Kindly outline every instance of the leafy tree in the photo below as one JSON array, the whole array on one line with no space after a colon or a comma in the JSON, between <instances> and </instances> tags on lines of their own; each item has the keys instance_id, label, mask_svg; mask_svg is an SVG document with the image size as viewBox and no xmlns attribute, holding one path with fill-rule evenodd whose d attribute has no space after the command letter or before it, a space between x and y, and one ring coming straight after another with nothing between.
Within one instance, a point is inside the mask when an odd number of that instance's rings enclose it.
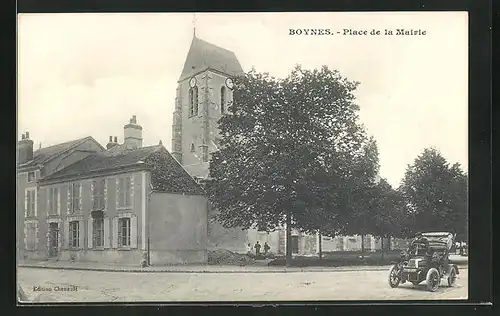
<instances>
[{"instance_id":1,"label":"leafy tree","mask_svg":"<svg viewBox=\"0 0 500 316\"><path fill-rule=\"evenodd\" d=\"M339 220L342 233L346 235L352 235L356 234L361 235L362 240L361 245L363 253L364 251L364 238L366 234L370 234L372 230L372 216L375 211L374 207L378 197L378 193L376 189L375 178L379 170L378 148L375 140L371 137L363 148L363 153L351 162L351 173L346 182L344 182L345 186L342 192L344 196Z\"/></svg>"},{"instance_id":2,"label":"leafy tree","mask_svg":"<svg viewBox=\"0 0 500 316\"><path fill-rule=\"evenodd\" d=\"M375 188L376 193L372 209L372 218L370 230L371 234L380 237L382 242L382 257L384 252L384 246L383 244L384 238L388 239L392 237L405 237L408 235L407 231L409 215L403 194L399 191L394 189L385 179L381 179Z\"/></svg>"},{"instance_id":3,"label":"leafy tree","mask_svg":"<svg viewBox=\"0 0 500 316\"><path fill-rule=\"evenodd\" d=\"M449 231L457 234L457 240L467 240L467 176L461 168L459 164L450 165L437 149L429 148L424 150L422 154L415 159L414 164L408 167L405 173L402 189L410 207L414 223L415 230L420 231Z\"/></svg>"},{"instance_id":4,"label":"leafy tree","mask_svg":"<svg viewBox=\"0 0 500 316\"><path fill-rule=\"evenodd\" d=\"M217 217L224 227L265 227L269 232L287 223L287 262L290 263L291 253L290 235L292 227L311 232L323 228L328 232L334 232L340 202L346 198L340 197L342 189L350 185L345 181L354 174L352 161L361 161L367 142L363 127L357 122L359 108L354 102L353 92L358 83L348 81L337 72L326 67L310 71L297 66L287 78L281 79L252 71L245 75L235 78L234 102L228 106L229 113L219 120L221 139L219 151L213 154L210 164L210 175L212 179L208 189L212 203L219 211Z\"/></svg>"}]
</instances>

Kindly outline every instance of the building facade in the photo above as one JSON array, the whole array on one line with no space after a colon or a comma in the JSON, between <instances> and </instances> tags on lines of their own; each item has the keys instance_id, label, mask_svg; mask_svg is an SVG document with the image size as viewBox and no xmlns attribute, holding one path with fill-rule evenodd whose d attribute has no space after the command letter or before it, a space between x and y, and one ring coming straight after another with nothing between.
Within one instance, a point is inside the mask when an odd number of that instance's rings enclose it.
<instances>
[{"instance_id":1,"label":"building facade","mask_svg":"<svg viewBox=\"0 0 500 316\"><path fill-rule=\"evenodd\" d=\"M18 252L20 259L49 259L78 261L113 262L139 264L144 258L152 264L164 264L205 262L207 258L207 200L198 184L177 162L162 145L142 147L142 127L138 125L135 116L124 127L124 142L120 144L111 137L106 149L90 137L41 149L33 153L28 133L19 143L18 194L17 230L18 234Z\"/></svg>"}]
</instances>

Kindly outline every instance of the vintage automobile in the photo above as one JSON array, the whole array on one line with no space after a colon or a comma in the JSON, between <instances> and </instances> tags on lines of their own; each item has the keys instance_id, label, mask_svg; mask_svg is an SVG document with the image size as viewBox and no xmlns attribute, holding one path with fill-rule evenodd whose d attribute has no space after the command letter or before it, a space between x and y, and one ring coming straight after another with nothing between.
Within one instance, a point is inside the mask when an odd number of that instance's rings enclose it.
<instances>
[{"instance_id":1,"label":"vintage automobile","mask_svg":"<svg viewBox=\"0 0 500 316\"><path fill-rule=\"evenodd\" d=\"M454 235L446 232L429 232L417 234L407 250L401 253L401 259L392 266L389 272L389 285L393 288L397 287L400 283L410 282L415 286L424 281L428 290L434 292L439 288L442 279L446 279L449 287L454 286L459 271L456 265L449 262L449 253L454 243Z\"/></svg>"}]
</instances>

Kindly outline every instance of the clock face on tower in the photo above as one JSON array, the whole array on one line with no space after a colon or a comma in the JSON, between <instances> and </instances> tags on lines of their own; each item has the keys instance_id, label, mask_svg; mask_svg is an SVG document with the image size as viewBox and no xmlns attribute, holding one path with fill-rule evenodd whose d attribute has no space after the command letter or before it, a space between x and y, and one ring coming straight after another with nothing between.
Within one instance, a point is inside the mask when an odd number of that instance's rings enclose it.
<instances>
[{"instance_id":1,"label":"clock face on tower","mask_svg":"<svg viewBox=\"0 0 500 316\"><path fill-rule=\"evenodd\" d=\"M232 90L234 86L233 81L231 78L227 78L225 82L227 87Z\"/></svg>"},{"instance_id":2,"label":"clock face on tower","mask_svg":"<svg viewBox=\"0 0 500 316\"><path fill-rule=\"evenodd\" d=\"M189 82L190 87L192 88L196 86L196 79L194 76Z\"/></svg>"}]
</instances>

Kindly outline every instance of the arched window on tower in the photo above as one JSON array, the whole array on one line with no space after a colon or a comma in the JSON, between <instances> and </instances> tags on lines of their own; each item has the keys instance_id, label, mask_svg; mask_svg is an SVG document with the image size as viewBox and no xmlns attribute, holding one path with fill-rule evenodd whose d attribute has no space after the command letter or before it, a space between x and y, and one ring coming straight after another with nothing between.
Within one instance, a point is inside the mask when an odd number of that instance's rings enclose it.
<instances>
[{"instance_id":1,"label":"arched window on tower","mask_svg":"<svg viewBox=\"0 0 500 316\"><path fill-rule=\"evenodd\" d=\"M222 86L220 92L220 99L221 103L220 106L221 114L223 114L225 113L226 97L226 90L225 86Z\"/></svg>"},{"instance_id":2,"label":"arched window on tower","mask_svg":"<svg viewBox=\"0 0 500 316\"><path fill-rule=\"evenodd\" d=\"M193 142L191 145L191 152L195 152L195 146Z\"/></svg>"},{"instance_id":3,"label":"arched window on tower","mask_svg":"<svg viewBox=\"0 0 500 316\"><path fill-rule=\"evenodd\" d=\"M193 97L194 101L193 109L194 107L193 112L194 112L193 115L198 115L198 88L196 85L193 89Z\"/></svg>"},{"instance_id":4,"label":"arched window on tower","mask_svg":"<svg viewBox=\"0 0 500 316\"><path fill-rule=\"evenodd\" d=\"M191 87L189 90L189 116L192 116L193 114L193 90Z\"/></svg>"}]
</instances>

